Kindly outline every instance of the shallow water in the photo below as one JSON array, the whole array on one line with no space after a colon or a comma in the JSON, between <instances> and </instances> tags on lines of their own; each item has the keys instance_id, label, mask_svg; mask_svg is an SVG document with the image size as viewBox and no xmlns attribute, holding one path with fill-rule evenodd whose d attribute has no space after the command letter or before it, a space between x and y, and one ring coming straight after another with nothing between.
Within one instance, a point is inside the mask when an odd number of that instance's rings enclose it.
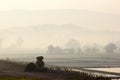
<instances>
[{"instance_id":1,"label":"shallow water","mask_svg":"<svg viewBox=\"0 0 120 80\"><path fill-rule=\"evenodd\" d=\"M120 73L120 68L87 68L85 69L93 70L102 71L109 72Z\"/></svg>"},{"instance_id":2,"label":"shallow water","mask_svg":"<svg viewBox=\"0 0 120 80\"><path fill-rule=\"evenodd\" d=\"M98 57L93 56L95 57L89 56L73 55L51 55L36 53L33 54L29 53L31 54L27 53L21 54L20 53L18 54L14 53L16 54L10 53L12 54L0 54L0 59L4 59L9 58L10 60L17 61L30 62L34 62L36 61L36 57L38 56L42 56L40 55L44 56L45 59L44 60L47 65L53 65L60 66L75 67L91 68L98 67L98 68L102 67L100 68L107 67L120 67L120 62L119 64L120 58L120 57L115 58L117 57L112 58L114 57L102 57L104 56L100 57L96 56Z\"/></svg>"}]
</instances>

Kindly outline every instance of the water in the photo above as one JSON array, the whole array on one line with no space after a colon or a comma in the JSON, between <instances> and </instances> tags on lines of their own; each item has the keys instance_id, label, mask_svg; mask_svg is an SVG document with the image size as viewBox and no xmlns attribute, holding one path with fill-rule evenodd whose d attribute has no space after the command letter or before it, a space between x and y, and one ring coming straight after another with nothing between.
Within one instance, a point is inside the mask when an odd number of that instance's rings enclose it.
<instances>
[{"instance_id":1,"label":"water","mask_svg":"<svg viewBox=\"0 0 120 80\"><path fill-rule=\"evenodd\" d=\"M102 73L99 73L100 70L101 71L111 72L120 73L120 62L119 64L120 58L120 57L105 57L101 56L103 57L93 56L95 57L91 56L87 56L75 55L50 55L37 53L31 54L25 53L27 54L2 54L0 55L0 59L4 59L8 58L13 61L31 62L35 62L36 61L36 57L38 56L42 56L40 55L44 56L45 59L44 60L47 66L48 65L63 66L70 67L74 67L79 68L77 69L78 71L80 67L81 68L85 68L86 69L99 71L97 72L93 72L93 74L102 75L106 75ZM113 77L117 75L112 75L109 74L105 76L113 76ZM111 68L105 68L107 67L113 67ZM119 67L119 68L115 68L115 67ZM92 73L91 71L90 73Z\"/></svg>"},{"instance_id":2,"label":"water","mask_svg":"<svg viewBox=\"0 0 120 80\"><path fill-rule=\"evenodd\" d=\"M14 61L18 61L29 62L34 62L36 61L36 57L38 56L42 56L40 55L44 56L45 59L44 60L47 65L52 65L63 66L72 67L76 67L91 68L95 68L93 67L97 68L96 67L100 68L101 66L101 68L104 67L120 67L120 62L119 64L120 58L120 57L102 57L104 56L100 57L99 56L95 57L97 56L91 57L93 56L89 56L85 57L87 56L75 55L50 55L37 53L31 54L33 53L27 53L21 54L23 53L19 54L21 53L18 54L14 53L11 53L7 54L0 54L0 58L3 59L9 58L10 59Z\"/></svg>"},{"instance_id":3,"label":"water","mask_svg":"<svg viewBox=\"0 0 120 80\"><path fill-rule=\"evenodd\" d=\"M101 70L93 71L88 71L91 70L97 70L94 68L84 68L87 70L76 69L72 69L73 71L77 71L87 73L99 76L112 77L117 77L115 78L120 77L120 75L118 75L106 73L98 72ZM104 69L104 68L103 67L103 69ZM116 70L117 70L117 69L116 68Z\"/></svg>"},{"instance_id":4,"label":"water","mask_svg":"<svg viewBox=\"0 0 120 80\"><path fill-rule=\"evenodd\" d=\"M120 68L88 68L86 69L93 70L102 71L109 72L120 73Z\"/></svg>"}]
</instances>

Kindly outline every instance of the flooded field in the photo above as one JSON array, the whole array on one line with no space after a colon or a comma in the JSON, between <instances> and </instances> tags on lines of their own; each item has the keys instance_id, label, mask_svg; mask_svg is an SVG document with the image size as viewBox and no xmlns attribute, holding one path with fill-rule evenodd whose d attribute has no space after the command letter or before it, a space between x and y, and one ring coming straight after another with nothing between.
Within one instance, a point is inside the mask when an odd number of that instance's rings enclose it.
<instances>
[{"instance_id":1,"label":"flooded field","mask_svg":"<svg viewBox=\"0 0 120 80\"><path fill-rule=\"evenodd\" d=\"M93 74L112 77L120 77L119 75L120 71L120 65L119 60L120 62L120 57L105 57L101 56L103 57L97 56L83 56L73 55L75 56L71 55L55 55L39 54L25 54L27 55L23 54L25 55L21 54L18 55L14 54L7 54L7 57L6 54L2 54L0 57L0 59L8 59L14 61L29 62L33 62L35 63L37 55L38 56L42 56L40 55L44 56L45 59L44 60L46 65L51 65L65 67L70 67L74 68L72 69L77 68L74 70L81 71Z\"/></svg>"},{"instance_id":2,"label":"flooded field","mask_svg":"<svg viewBox=\"0 0 120 80\"><path fill-rule=\"evenodd\" d=\"M20 55L16 54L18 55L14 54L2 54L0 57L0 59L7 59L7 58L14 61L18 61L29 62L34 62L36 61L36 57L38 56L42 56L40 55L44 56L45 59L44 60L47 66L48 65L53 65L60 66L75 67L90 68L100 68L115 67L120 67L120 62L119 64L120 58L120 57L105 57L101 56L103 57L97 56L92 57L94 56L84 56L78 55L80 56L76 55L53 55L41 54L35 53L37 54L18 54Z\"/></svg>"},{"instance_id":3,"label":"flooded field","mask_svg":"<svg viewBox=\"0 0 120 80\"><path fill-rule=\"evenodd\" d=\"M93 70L102 71L109 72L120 73L120 68L88 68L86 69Z\"/></svg>"}]
</instances>

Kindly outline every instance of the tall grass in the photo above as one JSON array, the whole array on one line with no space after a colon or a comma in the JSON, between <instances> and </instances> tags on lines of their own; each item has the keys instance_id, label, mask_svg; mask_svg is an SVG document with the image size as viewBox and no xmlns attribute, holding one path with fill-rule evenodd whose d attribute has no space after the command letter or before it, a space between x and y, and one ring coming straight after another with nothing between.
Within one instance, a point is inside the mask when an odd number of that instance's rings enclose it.
<instances>
[{"instance_id":1,"label":"tall grass","mask_svg":"<svg viewBox=\"0 0 120 80\"><path fill-rule=\"evenodd\" d=\"M11 69L24 70L24 69L26 65L26 63L22 62L11 61L10 59L6 59L4 60L0 60L0 67L4 69Z\"/></svg>"},{"instance_id":2,"label":"tall grass","mask_svg":"<svg viewBox=\"0 0 120 80\"><path fill-rule=\"evenodd\" d=\"M66 80L111 80L111 78L102 76L99 76L87 73L82 72L72 71L72 69L65 67L60 67L56 66L58 67L50 67L49 70L51 73L54 73L58 75L62 75L65 76Z\"/></svg>"},{"instance_id":3,"label":"tall grass","mask_svg":"<svg viewBox=\"0 0 120 80\"><path fill-rule=\"evenodd\" d=\"M23 77L19 78L21 77L17 78L19 77L0 77L0 80L43 80L43 79L31 78L27 78Z\"/></svg>"},{"instance_id":4,"label":"tall grass","mask_svg":"<svg viewBox=\"0 0 120 80\"><path fill-rule=\"evenodd\" d=\"M47 69L49 70L45 73L50 73L54 75L52 76L56 75L60 75L64 77L65 79L66 80L110 80L112 79L107 77L101 76L99 76L95 75L82 72L72 71L73 70L67 67L63 67L53 66L51 68L51 66ZM0 60L0 64L3 64L7 66L7 68L11 69L15 69L16 68L18 70L24 70L24 69L26 65L26 64L19 62L15 62L8 59L6 60ZM43 80L43 79L29 78L24 78L23 76L23 78L9 77L0 77L0 80Z\"/></svg>"}]
</instances>

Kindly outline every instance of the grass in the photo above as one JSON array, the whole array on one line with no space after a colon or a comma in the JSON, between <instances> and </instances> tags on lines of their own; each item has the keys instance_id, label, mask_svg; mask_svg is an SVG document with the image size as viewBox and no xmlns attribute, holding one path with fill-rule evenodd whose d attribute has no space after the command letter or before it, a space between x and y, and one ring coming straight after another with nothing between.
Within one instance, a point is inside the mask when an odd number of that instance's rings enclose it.
<instances>
[{"instance_id":1,"label":"grass","mask_svg":"<svg viewBox=\"0 0 120 80\"><path fill-rule=\"evenodd\" d=\"M71 69L66 67L52 66L53 67L49 67L48 71L45 73L50 73L54 75L52 76L56 75L60 75L64 77L65 79L66 80L111 80L111 78L106 77L102 76L99 76L95 75L82 72L71 71L73 70ZM18 70L24 70L24 69L26 65L26 64L19 62L14 62L10 60L0 60L0 66L3 65L7 67L5 68L14 69L16 68ZM20 78L16 77L2 77L1 75L0 80L44 80L42 79L33 78L27 77L20 77L22 78L18 77Z\"/></svg>"},{"instance_id":2,"label":"grass","mask_svg":"<svg viewBox=\"0 0 120 80\"><path fill-rule=\"evenodd\" d=\"M0 80L43 80L43 79L31 78L19 77L20 78L16 77L0 77Z\"/></svg>"},{"instance_id":3,"label":"grass","mask_svg":"<svg viewBox=\"0 0 120 80\"><path fill-rule=\"evenodd\" d=\"M87 73L81 72L73 71L69 68L65 67L50 67L49 71L52 73L59 75L62 75L66 77L66 80L111 80L111 78L102 76L99 76Z\"/></svg>"},{"instance_id":4,"label":"grass","mask_svg":"<svg viewBox=\"0 0 120 80\"><path fill-rule=\"evenodd\" d=\"M9 59L5 59L7 60L0 60L0 68L9 69L13 69L22 70L23 71L26 65L24 62L18 62L12 61Z\"/></svg>"}]
</instances>

